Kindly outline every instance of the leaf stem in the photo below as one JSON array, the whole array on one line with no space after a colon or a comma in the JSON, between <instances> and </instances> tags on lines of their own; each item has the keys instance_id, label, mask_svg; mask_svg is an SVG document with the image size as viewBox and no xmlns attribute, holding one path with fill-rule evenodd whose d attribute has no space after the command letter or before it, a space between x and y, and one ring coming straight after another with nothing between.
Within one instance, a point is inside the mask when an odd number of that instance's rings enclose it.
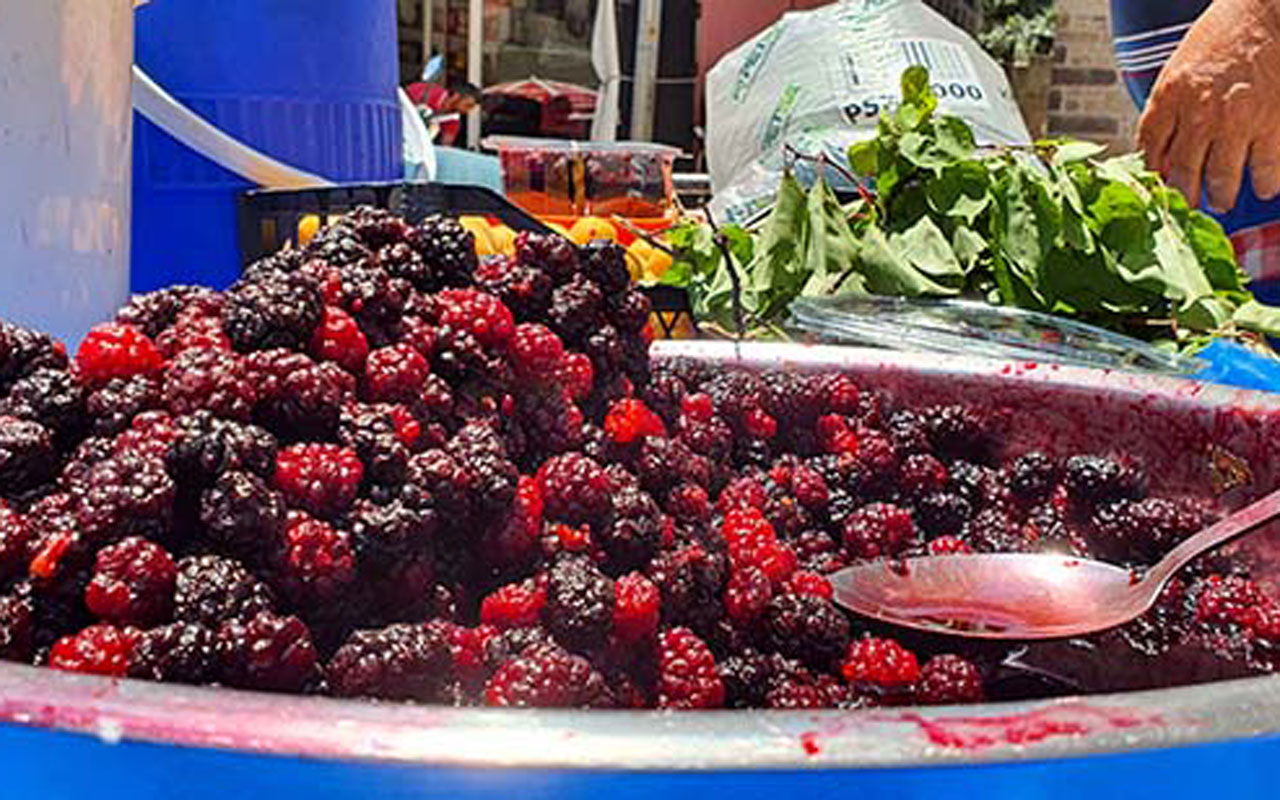
<instances>
[{"instance_id":1,"label":"leaf stem","mask_svg":"<svg viewBox=\"0 0 1280 800\"><path fill-rule=\"evenodd\" d=\"M730 277L732 288L731 295L735 326L737 330L736 342L740 342L745 333L745 318L742 300L742 288L740 279L735 266L733 256L727 238L718 227L709 209L706 214L708 224L713 233L713 240L720 250Z\"/></svg>"}]
</instances>

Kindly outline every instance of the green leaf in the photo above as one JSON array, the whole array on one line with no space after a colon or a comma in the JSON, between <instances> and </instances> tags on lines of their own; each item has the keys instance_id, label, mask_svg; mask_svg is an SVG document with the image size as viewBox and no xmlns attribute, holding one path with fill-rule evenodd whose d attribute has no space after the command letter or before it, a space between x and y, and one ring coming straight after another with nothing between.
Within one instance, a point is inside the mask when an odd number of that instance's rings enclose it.
<instances>
[{"instance_id":1,"label":"green leaf","mask_svg":"<svg viewBox=\"0 0 1280 800\"><path fill-rule=\"evenodd\" d=\"M809 234L805 256L805 264L810 277L799 291L804 294L812 294L821 287L823 291L832 291L839 283L839 279L853 268L857 257L858 243L851 230L840 203L825 181L820 178L809 191L807 202Z\"/></svg>"},{"instance_id":2,"label":"green leaf","mask_svg":"<svg viewBox=\"0 0 1280 800\"><path fill-rule=\"evenodd\" d=\"M731 255L742 265L748 264L753 260L754 252L754 241L750 233L739 225L725 225L720 228L720 234L726 239Z\"/></svg>"},{"instance_id":3,"label":"green leaf","mask_svg":"<svg viewBox=\"0 0 1280 800\"><path fill-rule=\"evenodd\" d=\"M954 160L968 159L972 156L976 147L975 137L971 127L961 117L945 116L934 121L934 133L939 151Z\"/></svg>"},{"instance_id":4,"label":"green leaf","mask_svg":"<svg viewBox=\"0 0 1280 800\"><path fill-rule=\"evenodd\" d=\"M955 228L952 237L952 250L967 273L973 271L979 260L988 249L988 242L974 230L964 225L960 225Z\"/></svg>"},{"instance_id":5,"label":"green leaf","mask_svg":"<svg viewBox=\"0 0 1280 800\"><path fill-rule=\"evenodd\" d=\"M929 120L937 107L937 99L930 86L928 69L914 64L903 73L901 80L902 102L894 116L896 123L904 130L913 131Z\"/></svg>"},{"instance_id":6,"label":"green leaf","mask_svg":"<svg viewBox=\"0 0 1280 800\"><path fill-rule=\"evenodd\" d=\"M1213 289L1190 244L1182 236L1167 212L1161 212L1165 223L1155 231L1155 254L1160 263L1167 282L1166 297L1179 303L1179 310L1190 310L1199 300L1213 296Z\"/></svg>"},{"instance_id":7,"label":"green leaf","mask_svg":"<svg viewBox=\"0 0 1280 800\"><path fill-rule=\"evenodd\" d=\"M992 265L994 278L998 291L1001 304L1037 310L1046 310L1042 298L1032 291L1026 280L1019 272L1012 268L1008 259L1002 253L996 252Z\"/></svg>"},{"instance_id":8,"label":"green leaf","mask_svg":"<svg viewBox=\"0 0 1280 800\"><path fill-rule=\"evenodd\" d=\"M961 161L945 167L934 180L929 181L924 190L931 208L934 212L961 220L970 226L992 203L990 176L988 171L981 163L974 161Z\"/></svg>"},{"instance_id":9,"label":"green leaf","mask_svg":"<svg viewBox=\"0 0 1280 800\"><path fill-rule=\"evenodd\" d=\"M763 225L758 242L754 248L749 270L752 286L762 291L784 293L797 292L804 281L803 249L808 233L807 197L804 188L789 170L783 176L774 209Z\"/></svg>"},{"instance_id":10,"label":"green leaf","mask_svg":"<svg viewBox=\"0 0 1280 800\"><path fill-rule=\"evenodd\" d=\"M691 282L693 274L693 266L689 261L680 260L673 263L661 276L658 281L659 285L687 288Z\"/></svg>"},{"instance_id":11,"label":"green leaf","mask_svg":"<svg viewBox=\"0 0 1280 800\"><path fill-rule=\"evenodd\" d=\"M850 267L844 273L813 274L802 290L801 295L806 297L823 296L846 296L850 295L863 296L867 294L865 279L857 272L855 267Z\"/></svg>"},{"instance_id":12,"label":"green leaf","mask_svg":"<svg viewBox=\"0 0 1280 800\"><path fill-rule=\"evenodd\" d=\"M1246 303L1236 310L1232 318L1233 322L1240 328L1273 337L1280 337L1280 308L1265 305L1255 300Z\"/></svg>"},{"instance_id":13,"label":"green leaf","mask_svg":"<svg viewBox=\"0 0 1280 800\"><path fill-rule=\"evenodd\" d=\"M903 233L890 235L889 244L900 252L903 258L918 270L941 284L958 287L964 280L964 270L945 236L928 216L924 216L914 225Z\"/></svg>"},{"instance_id":14,"label":"green leaf","mask_svg":"<svg viewBox=\"0 0 1280 800\"><path fill-rule=\"evenodd\" d=\"M1246 276L1237 263L1233 246L1220 224L1210 216L1198 211L1191 211L1187 220L1183 225L1189 244L1203 267L1210 282L1215 289L1238 290L1243 287Z\"/></svg>"},{"instance_id":15,"label":"green leaf","mask_svg":"<svg viewBox=\"0 0 1280 800\"><path fill-rule=\"evenodd\" d=\"M1056 166L1061 166L1084 161L1095 158L1106 151L1106 146L1090 142L1074 140L1063 140L1053 142L1037 143L1042 147L1049 147L1052 151L1051 163Z\"/></svg>"},{"instance_id":16,"label":"green leaf","mask_svg":"<svg viewBox=\"0 0 1280 800\"><path fill-rule=\"evenodd\" d=\"M901 157L911 164L922 169L937 170L969 159L975 146L971 129L962 120L948 117L904 134L898 142Z\"/></svg>"},{"instance_id":17,"label":"green leaf","mask_svg":"<svg viewBox=\"0 0 1280 800\"><path fill-rule=\"evenodd\" d=\"M853 144L848 150L848 158L852 171L857 175L863 177L875 177L879 171L880 145L878 140L874 138Z\"/></svg>"},{"instance_id":18,"label":"green leaf","mask_svg":"<svg viewBox=\"0 0 1280 800\"><path fill-rule=\"evenodd\" d=\"M1141 196L1129 186L1120 182L1112 181L1105 184L1097 199L1090 205L1089 212L1093 219L1093 227L1108 246L1118 250L1134 247L1144 247L1151 234L1151 227L1147 215L1147 205Z\"/></svg>"},{"instance_id":19,"label":"green leaf","mask_svg":"<svg viewBox=\"0 0 1280 800\"><path fill-rule=\"evenodd\" d=\"M1011 301L1013 296L1030 296L1037 299L1033 307L1043 306L1044 297L1037 289L1044 254L1052 245L1052 240L1046 242L1041 222L1037 215L1039 200L1033 187L1023 169L1010 169L1002 186L996 188L998 215L993 223L992 244L1002 254L1001 265L1018 278L1016 282L1002 282L997 278L1007 302Z\"/></svg>"},{"instance_id":20,"label":"green leaf","mask_svg":"<svg viewBox=\"0 0 1280 800\"><path fill-rule=\"evenodd\" d=\"M1110 254L1098 252L1088 256L1077 251L1058 249L1048 254L1043 273L1046 293L1079 312L1100 313L1138 313L1148 308L1160 295L1143 291L1120 277Z\"/></svg>"},{"instance_id":21,"label":"green leaf","mask_svg":"<svg viewBox=\"0 0 1280 800\"><path fill-rule=\"evenodd\" d=\"M867 290L875 294L914 297L927 295L948 296L956 294L957 290L935 282L914 268L890 242L879 229L871 228L862 239L858 251L858 269L865 279Z\"/></svg>"},{"instance_id":22,"label":"green leaf","mask_svg":"<svg viewBox=\"0 0 1280 800\"><path fill-rule=\"evenodd\" d=\"M1232 313L1216 296L1199 297L1184 308L1177 311L1175 317L1180 325L1193 330L1204 331L1217 331L1232 318Z\"/></svg>"}]
</instances>

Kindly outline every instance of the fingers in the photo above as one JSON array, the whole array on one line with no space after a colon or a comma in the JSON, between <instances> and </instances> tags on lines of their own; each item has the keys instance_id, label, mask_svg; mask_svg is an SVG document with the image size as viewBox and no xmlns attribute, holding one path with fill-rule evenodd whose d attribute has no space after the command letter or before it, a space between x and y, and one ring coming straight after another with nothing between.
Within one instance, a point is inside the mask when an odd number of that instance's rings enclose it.
<instances>
[{"instance_id":1,"label":"fingers","mask_svg":"<svg viewBox=\"0 0 1280 800\"><path fill-rule=\"evenodd\" d=\"M1227 131L1221 131L1219 137L1213 140L1208 152L1205 168L1204 181L1208 204L1213 210L1221 213L1231 210L1235 206L1241 185L1243 173L1249 154L1249 144L1245 135L1241 135L1243 126L1238 125Z\"/></svg>"},{"instance_id":2,"label":"fingers","mask_svg":"<svg viewBox=\"0 0 1280 800\"><path fill-rule=\"evenodd\" d=\"M1151 100L1138 122L1137 140L1138 146L1145 155L1148 168L1163 173L1165 156L1175 128L1176 116L1173 106L1166 100L1164 92L1154 92Z\"/></svg>"},{"instance_id":3,"label":"fingers","mask_svg":"<svg viewBox=\"0 0 1280 800\"><path fill-rule=\"evenodd\" d=\"M1168 149L1163 172L1167 181L1183 192L1192 208L1199 205L1205 164L1211 141L1207 127L1190 119L1186 124L1180 123L1176 129Z\"/></svg>"},{"instance_id":4,"label":"fingers","mask_svg":"<svg viewBox=\"0 0 1280 800\"><path fill-rule=\"evenodd\" d=\"M1271 200L1280 194L1280 132L1269 132L1251 145L1249 165L1250 174L1255 194L1262 200Z\"/></svg>"}]
</instances>

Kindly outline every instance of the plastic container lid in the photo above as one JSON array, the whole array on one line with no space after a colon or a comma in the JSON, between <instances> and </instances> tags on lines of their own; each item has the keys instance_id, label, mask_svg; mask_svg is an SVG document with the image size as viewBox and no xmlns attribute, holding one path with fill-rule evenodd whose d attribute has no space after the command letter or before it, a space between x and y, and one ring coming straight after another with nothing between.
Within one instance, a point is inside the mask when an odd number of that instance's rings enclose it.
<instances>
[{"instance_id":1,"label":"plastic container lid","mask_svg":"<svg viewBox=\"0 0 1280 800\"><path fill-rule=\"evenodd\" d=\"M1145 342L1090 325L1038 312L960 300L925 300L894 297L849 297L831 298L801 298L791 305L794 323L804 331L830 339L896 350L914 350L1013 360L1045 362L1150 373L1188 375L1206 366L1202 360L1164 351Z\"/></svg>"}]
</instances>

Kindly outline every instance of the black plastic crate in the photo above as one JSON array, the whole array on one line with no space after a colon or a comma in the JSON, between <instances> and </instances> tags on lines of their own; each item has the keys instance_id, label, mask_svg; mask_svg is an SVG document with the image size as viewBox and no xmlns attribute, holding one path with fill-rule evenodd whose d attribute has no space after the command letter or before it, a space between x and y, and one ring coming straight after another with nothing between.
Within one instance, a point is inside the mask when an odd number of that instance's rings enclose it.
<instances>
[{"instance_id":1,"label":"black plastic crate","mask_svg":"<svg viewBox=\"0 0 1280 800\"><path fill-rule=\"evenodd\" d=\"M246 265L289 244L295 244L300 221L307 215L318 215L322 222L330 215L341 215L365 204L386 209L415 224L431 214L470 215L496 217L514 230L550 233L551 229L492 190L480 186L394 182L386 183L350 184L324 188L297 190L259 190L242 195L239 215L241 255Z\"/></svg>"},{"instance_id":2,"label":"black plastic crate","mask_svg":"<svg viewBox=\"0 0 1280 800\"><path fill-rule=\"evenodd\" d=\"M383 183L351 184L304 190L259 190L242 195L239 206L239 234L242 262L247 265L290 244L296 246L300 221L309 214L319 216L322 225L330 215L341 215L363 205L386 209L415 224L431 214L446 214L454 216L484 216L496 218L514 230L553 234L551 228L491 190L478 186L429 183L389 182ZM645 289L654 307L655 337L668 338L685 323L697 331L687 293L680 289L659 286Z\"/></svg>"}]
</instances>

